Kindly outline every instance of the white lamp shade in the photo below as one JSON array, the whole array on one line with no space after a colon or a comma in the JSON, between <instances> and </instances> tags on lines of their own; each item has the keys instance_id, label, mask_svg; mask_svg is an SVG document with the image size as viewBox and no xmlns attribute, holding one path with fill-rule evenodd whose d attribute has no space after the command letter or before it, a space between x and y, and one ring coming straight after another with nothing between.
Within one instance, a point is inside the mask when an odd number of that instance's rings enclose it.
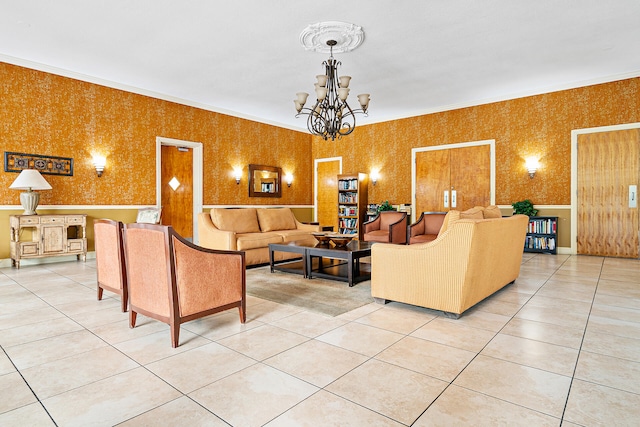
<instances>
[{"instance_id":1,"label":"white lamp shade","mask_svg":"<svg viewBox=\"0 0 640 427\"><path fill-rule=\"evenodd\" d=\"M33 169L23 169L16 179L10 186L9 188L19 190L49 190L53 188L50 185L42 176L37 170Z\"/></svg>"}]
</instances>

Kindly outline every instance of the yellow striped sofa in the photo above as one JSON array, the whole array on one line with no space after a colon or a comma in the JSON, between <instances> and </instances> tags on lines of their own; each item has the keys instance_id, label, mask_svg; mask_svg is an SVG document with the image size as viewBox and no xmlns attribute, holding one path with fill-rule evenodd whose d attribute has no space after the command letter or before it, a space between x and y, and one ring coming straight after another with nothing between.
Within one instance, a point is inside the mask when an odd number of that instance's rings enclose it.
<instances>
[{"instance_id":1,"label":"yellow striped sofa","mask_svg":"<svg viewBox=\"0 0 640 427\"><path fill-rule=\"evenodd\" d=\"M457 317L466 310L515 280L519 274L528 220L526 215L515 215L511 217L482 219L459 219L460 211L450 211L445 218L440 234L432 242L402 246L378 243L372 247L372 268L371 291L377 302L395 301L442 311Z\"/></svg>"}]
</instances>

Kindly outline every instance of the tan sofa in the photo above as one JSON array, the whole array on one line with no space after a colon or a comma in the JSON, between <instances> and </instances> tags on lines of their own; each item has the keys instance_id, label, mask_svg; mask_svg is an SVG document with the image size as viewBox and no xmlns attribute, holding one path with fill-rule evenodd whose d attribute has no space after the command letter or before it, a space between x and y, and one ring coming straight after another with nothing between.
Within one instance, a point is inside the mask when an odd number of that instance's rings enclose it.
<instances>
[{"instance_id":1,"label":"tan sofa","mask_svg":"<svg viewBox=\"0 0 640 427\"><path fill-rule=\"evenodd\" d=\"M244 251L246 265L264 264L269 262L268 244L273 243L306 242L313 244L316 240L311 233L320 231L320 226L299 223L289 208L240 208L236 209L214 208L208 213L204 212L199 214L198 218L199 236L199 245L211 249ZM275 261L299 257L299 255L291 253L275 252Z\"/></svg>"},{"instance_id":2,"label":"tan sofa","mask_svg":"<svg viewBox=\"0 0 640 427\"><path fill-rule=\"evenodd\" d=\"M372 278L371 285L372 295L378 302L395 301L443 311L458 316L466 310L515 280L519 274L528 220L528 216L520 215L504 218L470 219L460 219L460 211L450 211L445 218L442 228L437 238L431 242L404 246L377 243L372 248Z\"/></svg>"}]
</instances>

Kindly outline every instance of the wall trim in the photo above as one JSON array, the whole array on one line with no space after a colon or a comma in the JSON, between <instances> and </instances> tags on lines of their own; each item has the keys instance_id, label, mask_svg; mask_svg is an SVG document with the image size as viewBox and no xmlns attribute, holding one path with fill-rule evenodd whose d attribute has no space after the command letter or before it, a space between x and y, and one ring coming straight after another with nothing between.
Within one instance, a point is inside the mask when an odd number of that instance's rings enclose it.
<instances>
[{"instance_id":1,"label":"wall trim","mask_svg":"<svg viewBox=\"0 0 640 427\"><path fill-rule=\"evenodd\" d=\"M284 207L295 208L314 208L314 205L271 205L273 204L265 205L240 205L234 204L236 205L204 205L203 207L204 209L219 208L280 208Z\"/></svg>"},{"instance_id":2,"label":"wall trim","mask_svg":"<svg viewBox=\"0 0 640 427\"><path fill-rule=\"evenodd\" d=\"M44 210L118 210L135 209L139 209L143 207L148 207L153 206L148 204L141 205L38 205L37 210L43 209ZM0 205L0 210L24 210L24 208L20 205Z\"/></svg>"},{"instance_id":3,"label":"wall trim","mask_svg":"<svg viewBox=\"0 0 640 427\"><path fill-rule=\"evenodd\" d=\"M74 261L75 262L83 262L77 259L77 255L69 255L67 256L56 256L40 258L35 258L21 259L20 264L21 268L29 266L33 266L57 263ZM11 258L7 258L3 259L0 259L0 268L12 268L11 262ZM95 251L88 251L86 255L86 260L91 260L95 259Z\"/></svg>"},{"instance_id":4,"label":"wall trim","mask_svg":"<svg viewBox=\"0 0 640 427\"><path fill-rule=\"evenodd\" d=\"M534 205L534 208L539 210L542 209L571 209L571 205ZM496 205L501 209L513 209L513 205Z\"/></svg>"}]
</instances>

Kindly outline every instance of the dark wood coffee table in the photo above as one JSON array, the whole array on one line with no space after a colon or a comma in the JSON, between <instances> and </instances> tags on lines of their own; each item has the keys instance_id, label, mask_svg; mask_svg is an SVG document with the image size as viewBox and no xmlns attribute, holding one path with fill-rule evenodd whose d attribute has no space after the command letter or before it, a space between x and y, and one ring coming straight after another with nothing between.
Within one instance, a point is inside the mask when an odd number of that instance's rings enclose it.
<instances>
[{"instance_id":1,"label":"dark wood coffee table","mask_svg":"<svg viewBox=\"0 0 640 427\"><path fill-rule=\"evenodd\" d=\"M353 240L345 246L337 247L330 243L326 244L302 244L293 242L285 244L269 244L270 262L271 272L278 271L301 274L307 278L318 277L348 282L350 287L357 283L370 279L371 275L370 267L361 266L360 259L371 255L371 247L374 242L368 242ZM275 261L275 252L284 252L301 254L302 259Z\"/></svg>"},{"instance_id":2,"label":"dark wood coffee table","mask_svg":"<svg viewBox=\"0 0 640 427\"><path fill-rule=\"evenodd\" d=\"M290 242L292 243L273 244L275 243L269 244L270 271L273 273L275 270L288 272L291 273L302 274L305 278L307 277L306 256L306 250L315 244ZM279 261L275 261L275 252L283 252L300 254L300 258Z\"/></svg>"},{"instance_id":3,"label":"dark wood coffee table","mask_svg":"<svg viewBox=\"0 0 640 427\"><path fill-rule=\"evenodd\" d=\"M361 266L360 259L371 255L371 248L374 242L368 242L356 240L351 240L346 246L338 247L331 245L318 245L306 248L306 265L307 277L310 279L315 276L329 279L347 281L350 287L357 283L371 279L371 273L370 268ZM346 261L341 263L332 263L328 265L323 261L323 258ZM318 258L317 268L314 268L313 258Z\"/></svg>"}]
</instances>

